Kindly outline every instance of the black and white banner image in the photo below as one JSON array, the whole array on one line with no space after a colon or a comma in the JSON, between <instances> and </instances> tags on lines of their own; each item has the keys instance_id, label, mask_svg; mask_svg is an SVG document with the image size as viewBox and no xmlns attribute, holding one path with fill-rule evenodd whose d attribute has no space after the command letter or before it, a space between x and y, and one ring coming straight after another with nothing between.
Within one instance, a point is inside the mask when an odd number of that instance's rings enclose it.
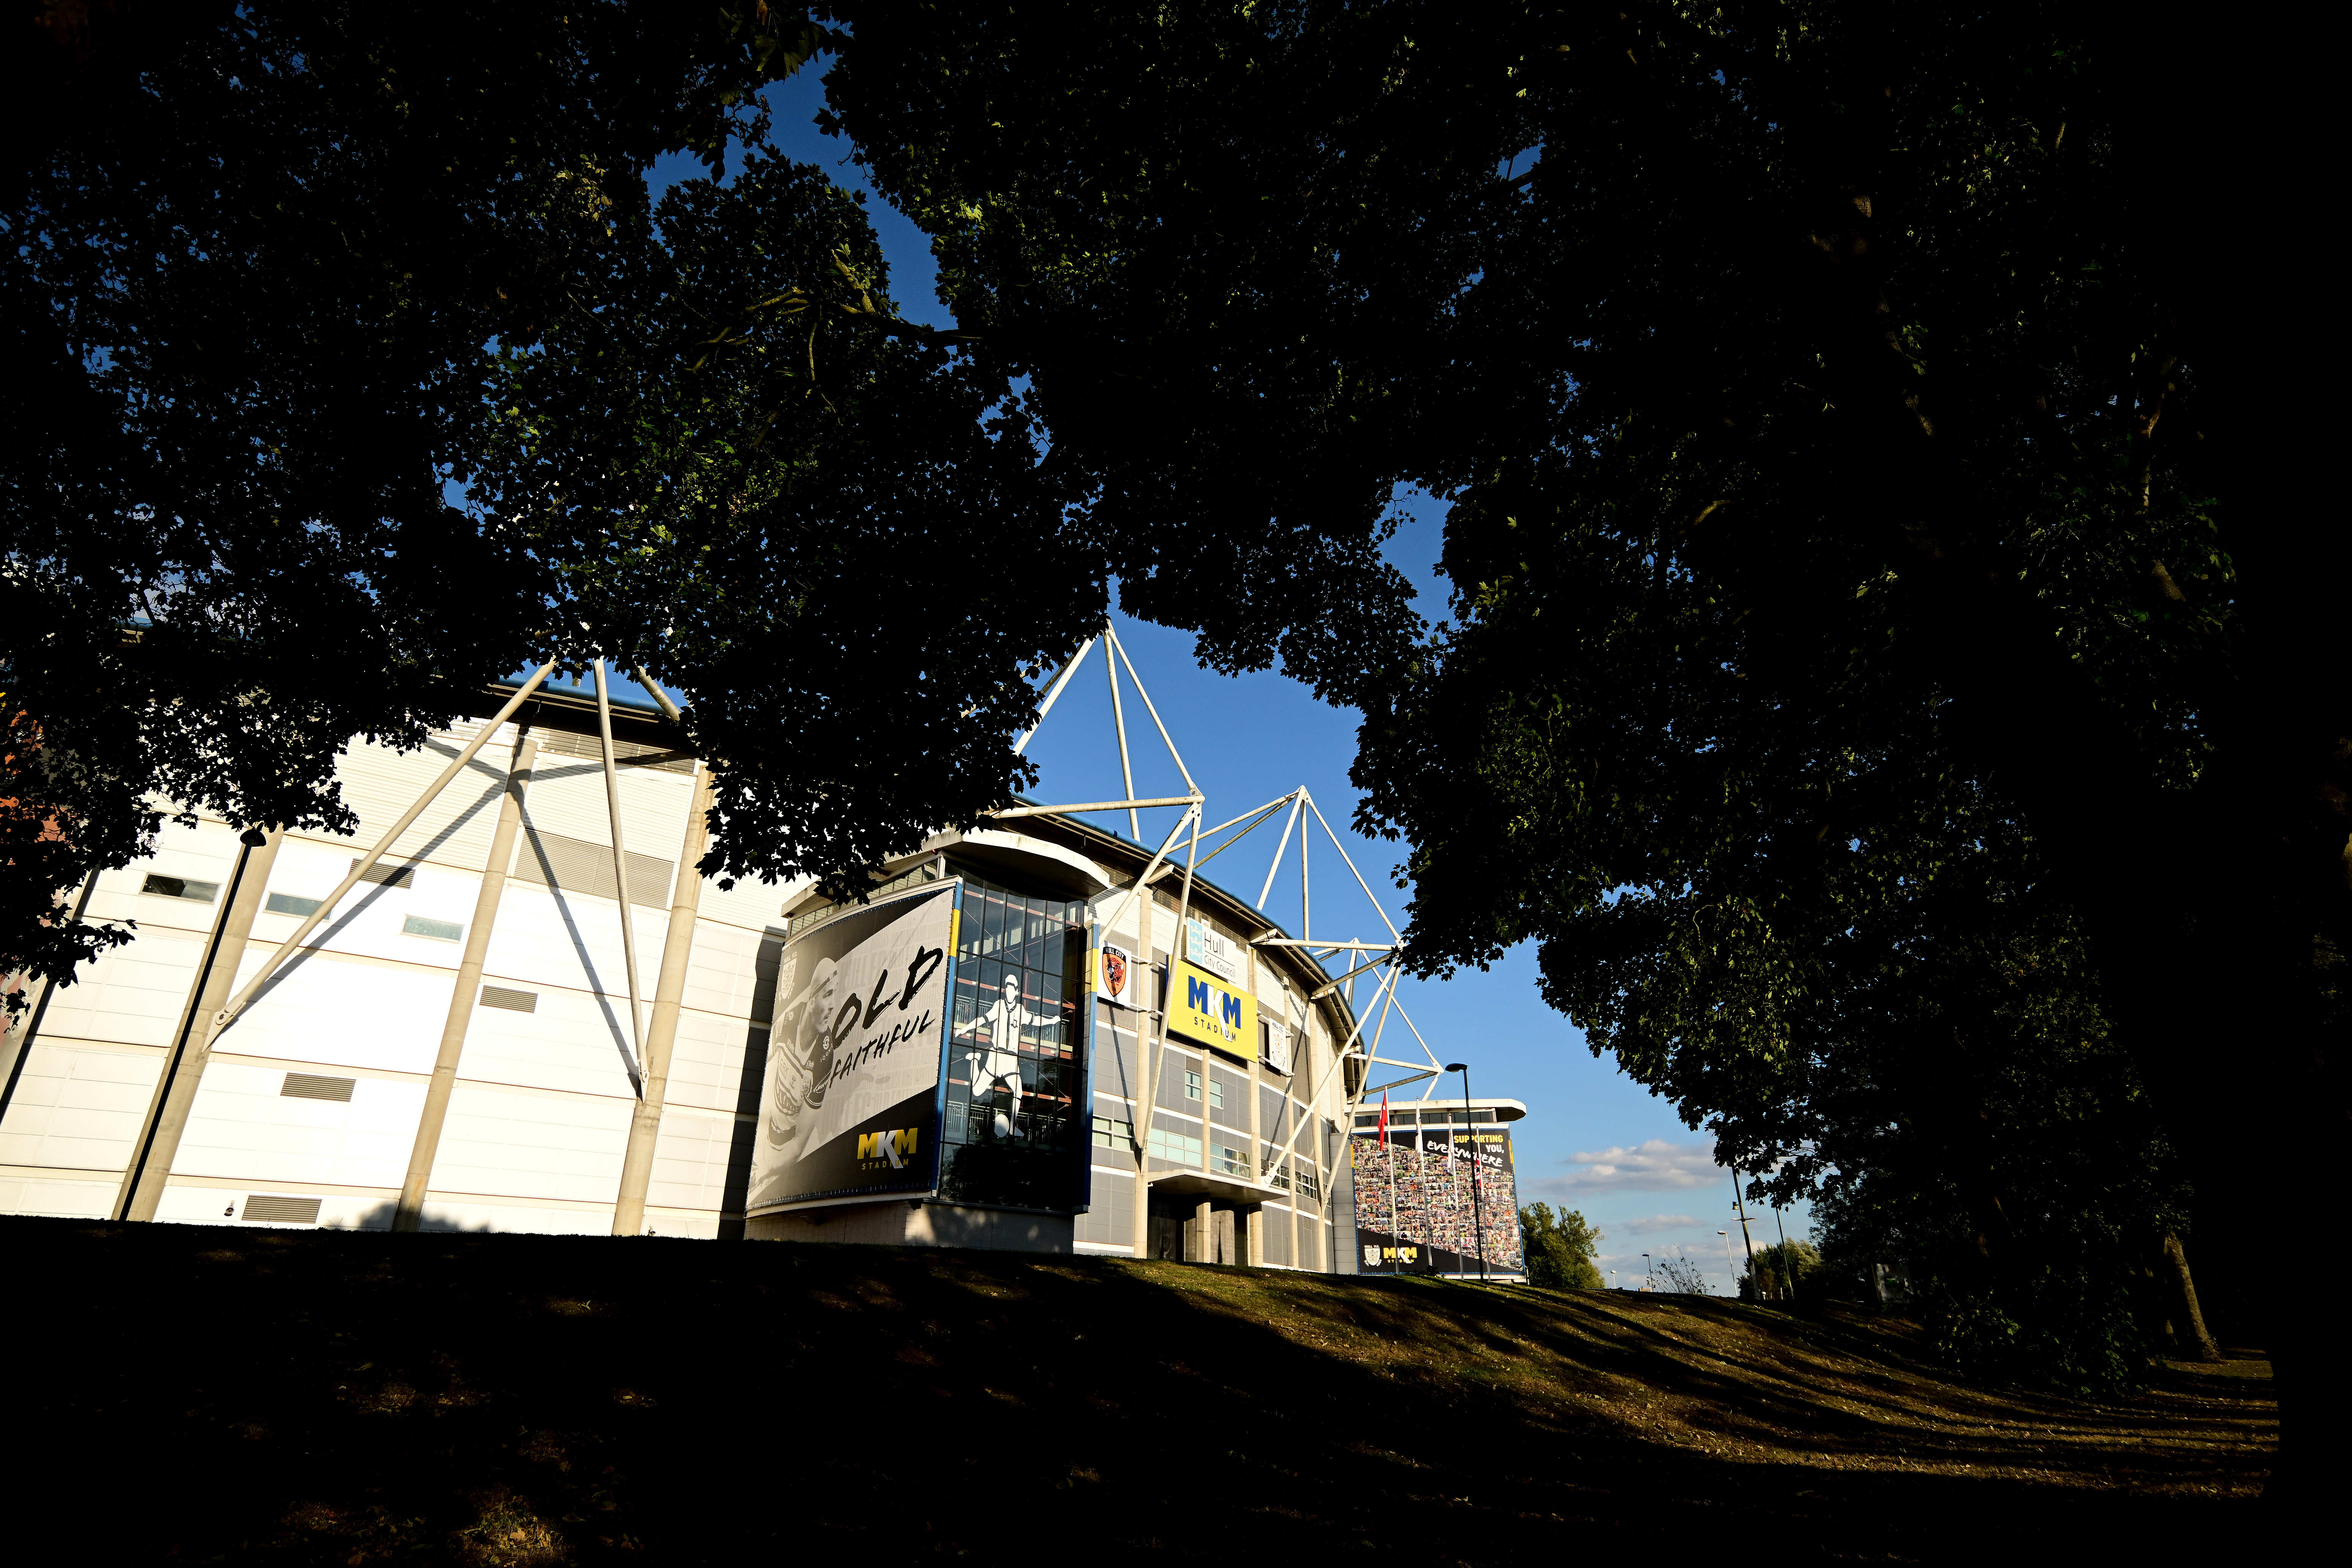
<instances>
[{"instance_id":1,"label":"black and white banner image","mask_svg":"<svg viewBox=\"0 0 2352 1568\"><path fill-rule=\"evenodd\" d=\"M787 943L782 953L747 1208L753 1215L794 1204L858 1195L930 1192L937 1186L939 1110L957 884L950 882L845 914Z\"/></svg>"}]
</instances>

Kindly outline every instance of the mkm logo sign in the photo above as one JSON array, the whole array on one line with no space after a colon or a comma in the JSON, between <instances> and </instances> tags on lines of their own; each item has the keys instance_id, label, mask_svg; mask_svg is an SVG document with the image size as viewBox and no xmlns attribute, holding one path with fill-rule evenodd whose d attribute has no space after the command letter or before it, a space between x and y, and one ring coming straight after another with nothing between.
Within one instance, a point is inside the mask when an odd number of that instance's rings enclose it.
<instances>
[{"instance_id":1,"label":"mkm logo sign","mask_svg":"<svg viewBox=\"0 0 2352 1568\"><path fill-rule=\"evenodd\" d=\"M1214 1011L1227 1028L1238 1032L1242 1020L1242 1002L1238 995L1229 991L1216 991L1213 995L1212 984L1198 976L1188 976L1186 980L1186 1007L1205 1014Z\"/></svg>"},{"instance_id":2,"label":"mkm logo sign","mask_svg":"<svg viewBox=\"0 0 2352 1568\"><path fill-rule=\"evenodd\" d=\"M1171 1027L1205 1042L1221 1045L1251 1054L1255 1052L1255 997L1187 962L1177 961L1174 978L1181 984L1177 1006L1171 1008Z\"/></svg>"},{"instance_id":3,"label":"mkm logo sign","mask_svg":"<svg viewBox=\"0 0 2352 1568\"><path fill-rule=\"evenodd\" d=\"M891 1168L902 1168L918 1148L919 1128L911 1128L858 1134L856 1156L861 1162L887 1160Z\"/></svg>"}]
</instances>

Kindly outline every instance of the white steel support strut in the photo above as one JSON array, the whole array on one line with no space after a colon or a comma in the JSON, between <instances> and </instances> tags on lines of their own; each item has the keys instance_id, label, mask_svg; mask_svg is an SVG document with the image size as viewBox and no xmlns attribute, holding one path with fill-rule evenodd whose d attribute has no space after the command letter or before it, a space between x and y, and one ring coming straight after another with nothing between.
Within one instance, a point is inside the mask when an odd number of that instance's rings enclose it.
<instances>
[{"instance_id":1,"label":"white steel support strut","mask_svg":"<svg viewBox=\"0 0 2352 1568\"><path fill-rule=\"evenodd\" d=\"M1381 915L1384 924L1388 926L1391 938L1402 943L1401 934L1390 920L1377 897L1371 891L1338 837L1311 798L1307 796L1307 807L1314 815L1368 900Z\"/></svg>"},{"instance_id":2,"label":"white steel support strut","mask_svg":"<svg viewBox=\"0 0 2352 1568\"><path fill-rule=\"evenodd\" d=\"M1184 763L1156 708L1115 632L1106 624L1104 635L1109 647L1125 668L1189 790L1197 796L1202 795Z\"/></svg>"},{"instance_id":3,"label":"white steel support strut","mask_svg":"<svg viewBox=\"0 0 2352 1568\"><path fill-rule=\"evenodd\" d=\"M605 662L600 656L593 663L601 748L618 900L625 973L629 1012L629 1036L633 1072L640 1099L645 1094L645 1071L636 963L635 958L633 909L618 788Z\"/></svg>"},{"instance_id":4,"label":"white steel support strut","mask_svg":"<svg viewBox=\"0 0 2352 1568\"><path fill-rule=\"evenodd\" d=\"M1125 796L1132 803L1136 795L1129 744L1124 723L1123 708L1118 676L1118 661L1107 652L1106 666ZM1131 837L1140 842L1139 819L1136 809L1131 804L1128 810ZM1109 635L1106 626L1106 638ZM1115 642L1106 646L1115 647Z\"/></svg>"},{"instance_id":5,"label":"white steel support strut","mask_svg":"<svg viewBox=\"0 0 2352 1568\"><path fill-rule=\"evenodd\" d=\"M1096 643L1097 637L1089 637L1079 647L1076 653L1066 662L1040 706L1035 724L1016 742L1013 749L1015 755L1023 754L1027 745L1038 731L1061 693Z\"/></svg>"},{"instance_id":6,"label":"white steel support strut","mask_svg":"<svg viewBox=\"0 0 2352 1568\"><path fill-rule=\"evenodd\" d=\"M1266 878L1255 904L1262 913L1267 899L1270 895L1273 882L1280 868L1292 830L1296 826L1301 812L1303 787L1289 797L1291 809L1270 864Z\"/></svg>"},{"instance_id":7,"label":"white steel support strut","mask_svg":"<svg viewBox=\"0 0 2352 1568\"><path fill-rule=\"evenodd\" d=\"M393 825L334 889L264 963L250 981L213 1017L206 1037L206 1047L247 1008L283 963L330 915L396 841L556 668L551 660L534 673Z\"/></svg>"}]
</instances>

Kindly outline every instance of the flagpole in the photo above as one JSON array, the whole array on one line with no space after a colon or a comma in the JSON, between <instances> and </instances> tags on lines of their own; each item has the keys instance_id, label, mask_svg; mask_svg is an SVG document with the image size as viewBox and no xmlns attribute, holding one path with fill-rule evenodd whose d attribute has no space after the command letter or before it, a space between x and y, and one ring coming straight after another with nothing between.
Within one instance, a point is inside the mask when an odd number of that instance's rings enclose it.
<instances>
[{"instance_id":1,"label":"flagpole","mask_svg":"<svg viewBox=\"0 0 2352 1568\"><path fill-rule=\"evenodd\" d=\"M1380 1126L1380 1140L1383 1149L1384 1160L1388 1169L1391 1247L1391 1273L1402 1272L1402 1239L1397 1227L1396 1177L1394 1152L1389 1137L1390 1114L1388 1093L1384 1088Z\"/></svg>"}]
</instances>

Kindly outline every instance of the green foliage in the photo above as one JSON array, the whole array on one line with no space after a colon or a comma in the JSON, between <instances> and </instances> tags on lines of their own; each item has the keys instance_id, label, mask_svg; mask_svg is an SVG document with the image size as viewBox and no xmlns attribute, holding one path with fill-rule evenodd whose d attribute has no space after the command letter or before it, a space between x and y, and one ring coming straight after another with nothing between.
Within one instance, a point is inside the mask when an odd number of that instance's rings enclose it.
<instances>
[{"instance_id":1,"label":"green foliage","mask_svg":"<svg viewBox=\"0 0 2352 1568\"><path fill-rule=\"evenodd\" d=\"M583 0L559 14L467 0L429 6L290 0L236 6L54 7L4 50L17 153L0 195L0 311L12 370L0 387L0 534L9 589L0 637L13 773L0 792L30 806L0 817L0 963L66 977L102 935L46 918L58 888L152 847L160 800L248 822L350 829L356 820L331 784L334 756L353 735L412 746L556 637L528 539L452 509L444 484L467 472L498 342L527 344L601 268L610 225L643 211L643 171L666 149L692 149L711 160L760 121L744 93L796 58L761 26L698 5Z\"/></svg>"},{"instance_id":2,"label":"green foliage","mask_svg":"<svg viewBox=\"0 0 2352 1568\"><path fill-rule=\"evenodd\" d=\"M1562 1210L1555 1214L1549 1205L1538 1202L1520 1207L1519 1218L1526 1265L1530 1283L1550 1289L1601 1289L1605 1283L1593 1259L1603 1234L1591 1226L1580 1211Z\"/></svg>"},{"instance_id":3,"label":"green foliage","mask_svg":"<svg viewBox=\"0 0 2352 1568\"><path fill-rule=\"evenodd\" d=\"M843 6L855 22L827 81L828 123L847 132L876 185L936 238L941 290L980 361L1025 377L1088 523L1118 560L1121 606L1145 618L1197 631L1202 659L1221 670L1282 666L1328 697L1354 702L1376 673L1402 665L1421 627L1404 578L1378 557L1389 494L1431 448L1431 420L1454 427L1478 416L1433 342L1487 244L1517 234L1516 199L1491 172L1533 139L1507 79L1530 19L1435 5L997 4L947 7Z\"/></svg>"},{"instance_id":4,"label":"green foliage","mask_svg":"<svg viewBox=\"0 0 2352 1568\"><path fill-rule=\"evenodd\" d=\"M686 181L641 221L616 223L592 286L534 344L501 355L493 399L499 412L474 480L474 504L515 530L550 568L547 595L558 620L584 625L691 698L684 722L702 754L726 760L717 780L720 828L705 868L732 877L824 877L838 897L863 886L866 868L951 821L968 822L1031 776L1008 747L1034 708L1026 675L1073 648L1105 610L1106 564L1064 516L1059 481L1040 466L1033 426L1003 380L896 314L879 247L860 204L817 169L755 152L733 184Z\"/></svg>"},{"instance_id":5,"label":"green foliage","mask_svg":"<svg viewBox=\"0 0 2352 1568\"><path fill-rule=\"evenodd\" d=\"M1676 1257L1657 1258L1653 1265L1655 1278L1663 1283L1657 1288L1666 1292L1698 1295L1709 1294L1700 1263L1686 1258Z\"/></svg>"},{"instance_id":6,"label":"green foliage","mask_svg":"<svg viewBox=\"0 0 2352 1568\"><path fill-rule=\"evenodd\" d=\"M1818 1283L1823 1268L1821 1255L1810 1241L1801 1239L1756 1247L1752 1259L1743 1270L1738 1280L1738 1291L1743 1300L1780 1299L1805 1300L1809 1281Z\"/></svg>"}]
</instances>

